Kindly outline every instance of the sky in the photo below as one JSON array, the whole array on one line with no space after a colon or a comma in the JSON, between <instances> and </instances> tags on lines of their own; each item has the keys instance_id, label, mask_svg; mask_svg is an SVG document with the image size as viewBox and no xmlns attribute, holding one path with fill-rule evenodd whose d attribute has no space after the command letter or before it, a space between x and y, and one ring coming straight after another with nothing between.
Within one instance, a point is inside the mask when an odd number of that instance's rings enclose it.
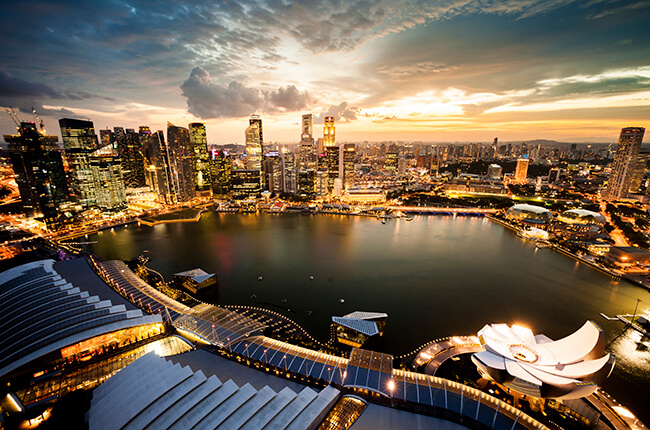
<instances>
[{"instance_id":1,"label":"sky","mask_svg":"<svg viewBox=\"0 0 650 430\"><path fill-rule=\"evenodd\" d=\"M314 138L322 137L322 118L334 115L338 142L393 141L467 142L550 139L568 142L615 142L622 127L650 125L650 1L596 0L380 0L246 1L114 0L52 1L21 0L0 2L0 107L14 106L22 120L33 120L33 106L51 134L58 134L58 119L66 117L92 119L96 129L119 126L136 129L141 125L165 130L167 120L181 127L196 121L206 123L209 143L242 143L249 116L255 112L263 117L265 142L297 142L300 137L300 118L305 112L314 114ZM15 128L7 112L0 112L0 132L13 133Z\"/></svg>"}]
</instances>

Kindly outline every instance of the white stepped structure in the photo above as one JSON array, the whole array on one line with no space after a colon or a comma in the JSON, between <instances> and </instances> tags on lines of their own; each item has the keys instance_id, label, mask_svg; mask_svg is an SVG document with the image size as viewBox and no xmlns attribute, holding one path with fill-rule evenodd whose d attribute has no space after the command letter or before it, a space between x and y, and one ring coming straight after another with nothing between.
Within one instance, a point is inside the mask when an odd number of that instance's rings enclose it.
<instances>
[{"instance_id":1,"label":"white stepped structure","mask_svg":"<svg viewBox=\"0 0 650 430\"><path fill-rule=\"evenodd\" d=\"M86 416L90 429L141 429L145 428L168 429L240 429L244 430L265 429L315 429L337 400L340 392L329 385L319 393L308 387L297 393L286 387L278 393L266 386L259 390L248 384L240 387L230 379L224 383L216 376L206 377L202 371L195 372L188 366L183 367L150 353L126 367L94 391L90 409Z\"/></svg>"}]
</instances>

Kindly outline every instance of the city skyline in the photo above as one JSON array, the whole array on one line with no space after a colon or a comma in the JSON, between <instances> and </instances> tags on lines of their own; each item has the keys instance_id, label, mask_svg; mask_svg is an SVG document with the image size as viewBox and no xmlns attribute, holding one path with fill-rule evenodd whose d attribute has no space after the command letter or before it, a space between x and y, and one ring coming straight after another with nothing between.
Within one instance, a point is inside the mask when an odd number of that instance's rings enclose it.
<instances>
[{"instance_id":1,"label":"city skyline","mask_svg":"<svg viewBox=\"0 0 650 430\"><path fill-rule=\"evenodd\" d=\"M300 3L244 2L214 4L87 2L80 6L72 2L6 4L0 19L4 60L0 73L0 106L15 106L23 120L32 120L32 106L53 133L58 119L75 117L94 121L97 130L117 126L136 128L143 124L162 131L168 121L179 125L205 121L209 143L242 143L247 119L256 112L262 116L268 142L299 142L301 114L314 114L314 139L321 136L324 116L334 116L338 142L395 140L414 141L472 141L548 139L571 142L615 142L621 127L642 126L650 115L650 34L642 29L650 11L648 3L598 2L579 4L569 1L547 2L532 0L512 3L463 1L417 4L389 2L355 3L319 2L307 6ZM1 114L0 126L5 134L15 129L8 115Z\"/></svg>"}]
</instances>

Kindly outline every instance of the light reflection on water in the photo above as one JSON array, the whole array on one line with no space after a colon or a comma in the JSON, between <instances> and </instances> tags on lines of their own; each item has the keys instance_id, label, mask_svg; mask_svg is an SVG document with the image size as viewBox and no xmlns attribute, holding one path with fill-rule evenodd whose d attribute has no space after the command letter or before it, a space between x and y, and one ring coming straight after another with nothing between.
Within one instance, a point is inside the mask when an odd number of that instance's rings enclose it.
<instances>
[{"instance_id":1,"label":"light reflection on water","mask_svg":"<svg viewBox=\"0 0 650 430\"><path fill-rule=\"evenodd\" d=\"M130 259L147 251L152 267L170 280L173 274L198 267L218 275L220 287L203 299L218 304L256 305L257 301L280 305L283 298L293 311L286 314L322 340L328 336L331 317L358 310L387 312L389 316L381 349L396 355L403 354L430 340L445 336L474 334L485 324L504 322L510 324L517 322L556 340L576 331L590 318L602 326L611 341L623 329L622 323L605 321L598 315L602 312L610 316L633 312L637 297L641 299L639 312L648 310L650 303L648 292L625 281L616 280L547 248L538 249L509 230L482 218L418 216L411 222L358 217L249 214L244 215L207 213L196 223L163 224L152 227L133 225L89 237L88 241L99 241L85 248L105 259ZM604 388L638 412L641 400L635 392L650 399L650 372L647 352L637 350L630 331L610 345L619 359L614 373Z\"/></svg>"}]
</instances>

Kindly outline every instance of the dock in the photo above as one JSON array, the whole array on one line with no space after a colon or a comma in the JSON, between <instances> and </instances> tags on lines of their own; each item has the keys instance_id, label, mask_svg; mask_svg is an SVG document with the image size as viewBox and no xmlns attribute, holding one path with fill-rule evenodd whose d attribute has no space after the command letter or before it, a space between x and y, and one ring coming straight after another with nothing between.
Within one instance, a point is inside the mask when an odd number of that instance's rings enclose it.
<instances>
[{"instance_id":1,"label":"dock","mask_svg":"<svg viewBox=\"0 0 650 430\"><path fill-rule=\"evenodd\" d=\"M618 320L622 322L627 326L629 326L633 328L644 336L650 339L650 332L649 332L631 320L628 319L628 317L635 317L635 315L624 314L622 315L618 315L615 317L610 317L603 313L600 313L601 316L609 321L614 321Z\"/></svg>"}]
</instances>

